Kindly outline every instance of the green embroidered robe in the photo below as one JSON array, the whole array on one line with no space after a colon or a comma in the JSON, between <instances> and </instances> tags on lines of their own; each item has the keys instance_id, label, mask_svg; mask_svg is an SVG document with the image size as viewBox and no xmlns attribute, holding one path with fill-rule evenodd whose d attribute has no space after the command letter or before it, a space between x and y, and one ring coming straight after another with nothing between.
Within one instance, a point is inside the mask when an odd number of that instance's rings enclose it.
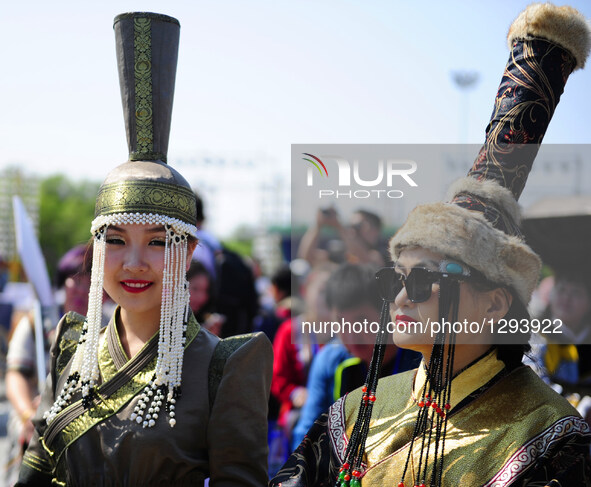
<instances>
[{"instance_id":1,"label":"green embroidered robe","mask_svg":"<svg viewBox=\"0 0 591 487\"><path fill-rule=\"evenodd\" d=\"M84 410L76 396L48 427L41 416L51 405L69 373L69 363L64 363L73 355L83 318L69 313L58 326L58 339L52 353L52 369L36 420L37 431L25 455L18 485L118 485L203 485L204 479L210 477L210 486L242 485L259 486L266 484L267 443L266 439L268 398L272 369L272 348L264 334L255 334L238 339L228 338L227 356L219 357L214 351L221 340L200 327L191 314L187 329L187 343L184 355L181 396L176 403L176 426L172 429L163 410L154 427L147 429L129 419L145 386L153 375L156 362L158 335L154 336L133 359L128 360L119 340L113 319L102 332L99 353L100 380L99 395L90 409Z\"/></svg>"}]
</instances>

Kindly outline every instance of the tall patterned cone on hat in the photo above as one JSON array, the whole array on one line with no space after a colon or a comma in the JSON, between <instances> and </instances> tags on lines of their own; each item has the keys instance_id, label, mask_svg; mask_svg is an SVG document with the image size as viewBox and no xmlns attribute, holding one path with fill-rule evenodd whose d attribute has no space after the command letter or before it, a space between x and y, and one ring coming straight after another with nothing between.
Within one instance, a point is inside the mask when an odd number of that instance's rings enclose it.
<instances>
[{"instance_id":1,"label":"tall patterned cone on hat","mask_svg":"<svg viewBox=\"0 0 591 487\"><path fill-rule=\"evenodd\" d=\"M109 225L146 224L164 226L166 233L162 298L157 361L153 379L141 395L131 419L144 427L153 427L158 416L150 414L149 409L161 408L169 412L169 425L176 425L175 403L180 394L183 354L183 348L186 341L189 304L188 284L185 277L185 263L187 259L188 237L195 236L196 211L195 196L189 184L181 174L166 164L178 53L180 24L177 19L161 14L138 12L121 14L114 21L119 78L129 151L129 160L111 171L99 189L91 231L94 236L93 262L87 321L84 326L67 381L57 400L45 416L48 423L65 407L76 390L81 389L85 408L92 408L97 400L95 390L99 381L98 354L99 333L102 319L102 298L107 229Z\"/></svg>"},{"instance_id":2,"label":"tall patterned cone on hat","mask_svg":"<svg viewBox=\"0 0 591 487\"><path fill-rule=\"evenodd\" d=\"M520 211L517 203L548 125L571 72L584 66L591 43L591 34L585 18L571 7L559 7L549 4L533 4L519 15L509 30L508 42L511 53L496 97L492 118L486 130L486 140L469 174L450 188L448 203L423 204L414 209L389 245L394 262L405 248L421 247L442 255L445 259L456 260L479 272L491 283L509 288L519 302L526 306L537 281L541 264L539 257L524 243L519 230ZM444 399L450 397L454 354L454 336L436 336L428 370L428 389L421 394L429 399L419 409L413 440L420 437L429 423L435 425L435 449L424 451L416 471L418 483L434 486L442 486L444 467L444 446L448 409L455 407ZM337 485L358 485L363 475L362 462L371 415L384 339L379 333L358 416L352 432ZM439 313L441 317L456 322L459 300L459 288L445 278L440 281ZM445 410L433 412L433 394L437 394L437 405L445 404ZM382 327L387 323L388 306L384 305L382 317ZM408 460L399 486L410 485L404 483L408 465Z\"/></svg>"},{"instance_id":3,"label":"tall patterned cone on hat","mask_svg":"<svg viewBox=\"0 0 591 487\"><path fill-rule=\"evenodd\" d=\"M575 70L583 68L590 49L589 28L585 18L570 6L556 7L551 4L533 4L520 14L511 26L507 38L510 54L495 100L492 116L486 130L486 139L468 175L480 181L491 180L508 189L516 201L520 197L542 140L562 94L569 75ZM490 207L476 195L468 196L464 194L453 197L453 202L467 208L482 212L495 227L512 234L521 235L514 217L507 219L504 215L495 213L499 208ZM509 200L496 206L511 206Z\"/></svg>"},{"instance_id":4,"label":"tall patterned cone on hat","mask_svg":"<svg viewBox=\"0 0 591 487\"><path fill-rule=\"evenodd\" d=\"M509 30L508 41L511 51L495 101L492 118L487 128L485 141L467 177L454 183L448 193L448 202L420 206L411 212L407 221L391 241L391 252L396 259L403 248L413 245L420 246L459 260L483 273L492 282L510 287L526 305L537 282L540 265L539 258L523 241L519 227L520 211L517 203L548 125L571 72L584 66L591 44L591 35L585 18L572 7L557 7L551 4L532 4L518 16Z\"/></svg>"},{"instance_id":5,"label":"tall patterned cone on hat","mask_svg":"<svg viewBox=\"0 0 591 487\"><path fill-rule=\"evenodd\" d=\"M116 17L114 22L119 78L129 151L130 160L154 161L159 160L166 162L171 121L178 54L180 24L176 19L163 15L148 13L125 13Z\"/></svg>"},{"instance_id":6,"label":"tall patterned cone on hat","mask_svg":"<svg viewBox=\"0 0 591 487\"><path fill-rule=\"evenodd\" d=\"M155 213L166 214L192 225L196 222L195 197L189 184L181 174L166 164L172 112L179 41L180 25L178 20L165 15L143 12L121 14L115 18L114 27L121 94L129 151L129 162L114 169L107 177L99 191L95 211L95 217L124 212Z\"/></svg>"}]
</instances>

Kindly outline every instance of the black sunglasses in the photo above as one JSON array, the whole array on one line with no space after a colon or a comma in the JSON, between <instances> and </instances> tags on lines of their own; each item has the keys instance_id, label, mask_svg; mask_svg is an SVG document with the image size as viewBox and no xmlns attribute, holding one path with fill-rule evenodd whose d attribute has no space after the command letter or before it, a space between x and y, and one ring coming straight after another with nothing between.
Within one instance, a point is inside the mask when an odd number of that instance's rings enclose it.
<instances>
[{"instance_id":1,"label":"black sunglasses","mask_svg":"<svg viewBox=\"0 0 591 487\"><path fill-rule=\"evenodd\" d=\"M456 263L444 263L446 268L447 272L437 271L421 268L412 268L408 276L397 272L394 267L381 268L375 275L377 281L379 293L383 300L389 302L393 302L404 286L408 297L413 303L421 303L426 301L431 297L433 284L447 277L464 280L470 277L470 271L464 269Z\"/></svg>"}]
</instances>

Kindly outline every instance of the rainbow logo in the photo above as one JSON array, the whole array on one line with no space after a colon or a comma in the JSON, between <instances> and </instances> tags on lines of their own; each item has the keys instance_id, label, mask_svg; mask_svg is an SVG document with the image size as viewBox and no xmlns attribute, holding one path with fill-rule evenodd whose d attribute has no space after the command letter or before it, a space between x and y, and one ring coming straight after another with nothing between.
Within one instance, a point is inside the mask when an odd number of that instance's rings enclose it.
<instances>
[{"instance_id":1,"label":"rainbow logo","mask_svg":"<svg viewBox=\"0 0 591 487\"><path fill-rule=\"evenodd\" d=\"M317 157L311 154L307 153L303 153L303 155L310 157L308 158L304 157L303 159L309 162L315 166L318 170L320 172L321 176L325 176L324 175L320 167L321 165L324 170L325 175L326 173L326 177L328 177L328 173L326 167L322 161ZM311 177L311 174L308 176Z\"/></svg>"}]
</instances>

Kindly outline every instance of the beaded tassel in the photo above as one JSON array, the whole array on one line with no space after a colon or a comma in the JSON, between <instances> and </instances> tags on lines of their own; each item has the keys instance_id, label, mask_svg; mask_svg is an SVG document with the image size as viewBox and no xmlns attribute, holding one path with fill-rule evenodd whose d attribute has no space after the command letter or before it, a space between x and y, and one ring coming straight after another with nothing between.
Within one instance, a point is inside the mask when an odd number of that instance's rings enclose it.
<instances>
[{"instance_id":1,"label":"beaded tassel","mask_svg":"<svg viewBox=\"0 0 591 487\"><path fill-rule=\"evenodd\" d=\"M106 226L96 230L93 248L93 261L87 318L83 325L70 371L70 375L51 408L44 413L44 418L49 425L60 411L67 405L75 391L80 388L82 393L82 400L85 408L90 408L94 395L94 391L99 377L98 358L98 349L99 335L101 324L104 269Z\"/></svg>"},{"instance_id":2,"label":"beaded tassel","mask_svg":"<svg viewBox=\"0 0 591 487\"><path fill-rule=\"evenodd\" d=\"M165 406L169 417L168 421L171 427L176 426L176 400L180 397L182 368L184 347L186 339L186 323L188 315L189 298L188 285L185 276L185 264L187 257L187 242L186 235L180 234L167 225L164 264L163 284L158 353L157 362L153 379L143 391L130 419L145 427L153 427L162 407Z\"/></svg>"},{"instance_id":3,"label":"beaded tassel","mask_svg":"<svg viewBox=\"0 0 591 487\"><path fill-rule=\"evenodd\" d=\"M189 292L185 274L185 265L187 258L187 235L196 236L196 227L174 218L156 214L124 213L98 216L92 223L91 230L94 234L93 262L89 298L88 317L84 324L73 360L69 377L53 405L44 415L48 425L66 407L77 390L81 390L84 408L91 408L99 376L98 357L99 334L102 320L102 304L106 234L109 225L141 224L152 224L163 225L166 231L165 258L157 363L154 376L141 394L130 419L144 427L153 427L163 408L167 410L171 428L176 424L176 401L180 395L184 347L186 340L186 325L189 314Z\"/></svg>"},{"instance_id":4,"label":"beaded tassel","mask_svg":"<svg viewBox=\"0 0 591 487\"><path fill-rule=\"evenodd\" d=\"M416 477L418 483L412 484L418 487L426 487L427 465L432 464L430 486L438 487L442 485L443 464L448 415L451 408L450 404L451 390L453 375L453 366L455 355L455 336L453 332L448 335L442 332L436 336L430 360L427 369L427 376L423 390L417 396L419 410L401 480L397 487L405 487L404 483L415 441L421 438L421 446ZM456 281L442 278L440 282L439 307L439 317L451 317L452 322L457 321L459 301L459 285ZM430 453L431 443L434 443L434 453ZM444 353L447 346L447 357Z\"/></svg>"},{"instance_id":5,"label":"beaded tassel","mask_svg":"<svg viewBox=\"0 0 591 487\"><path fill-rule=\"evenodd\" d=\"M388 318L389 302L383 301L380 319L380 329L377 336L365 384L362 389L362 397L359 412L345 454L345 461L340 468L335 487L360 487L361 483L362 469L361 465L365 449L365 444L367 437L374 403L376 399L376 390L384 355L387 335L386 330Z\"/></svg>"},{"instance_id":6,"label":"beaded tassel","mask_svg":"<svg viewBox=\"0 0 591 487\"><path fill-rule=\"evenodd\" d=\"M91 391L93 391L99 378L98 355L99 332L100 332L102 316L102 304L104 272L93 272L91 276L91 285L89 295L88 315L85 325L88 325L87 336L86 340L80 350L76 352L75 362L77 367L76 359L82 362L76 370L80 370L80 379L82 387L83 402L86 400L85 407L89 407L92 399ZM103 270L104 266L106 245L106 232L107 228L103 227L101 230L97 231L93 248L93 263L97 264L98 269Z\"/></svg>"}]
</instances>

